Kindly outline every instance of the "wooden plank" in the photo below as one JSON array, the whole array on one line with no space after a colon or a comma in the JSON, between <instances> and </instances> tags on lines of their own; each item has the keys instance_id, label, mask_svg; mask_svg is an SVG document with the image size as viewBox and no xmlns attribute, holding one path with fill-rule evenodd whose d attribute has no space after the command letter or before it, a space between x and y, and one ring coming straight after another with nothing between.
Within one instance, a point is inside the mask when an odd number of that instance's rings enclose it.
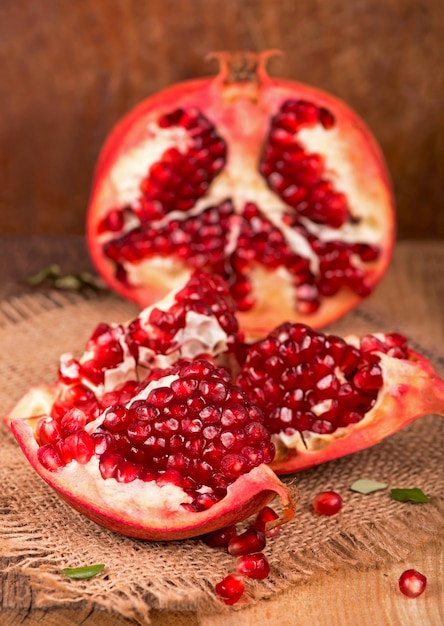
<instances>
[{"instance_id":1,"label":"wooden plank","mask_svg":"<svg viewBox=\"0 0 444 626\"><path fill-rule=\"evenodd\" d=\"M392 173L398 205L399 236L404 237L443 237L442 182L444 175L444 138L442 120L444 5L440 0L419 3L415 0L364 0L358 3L345 0L281 0L272 3L267 0L94 0L74 4L68 0L23 0L19 3L3 2L0 7L0 84L2 108L0 119L0 230L5 233L82 233L94 162L104 138L117 119L142 98L176 81L211 73L216 68L203 59L210 50L282 48L286 56L271 61L272 74L311 83L343 98L364 117L382 145Z\"/></svg>"}]
</instances>

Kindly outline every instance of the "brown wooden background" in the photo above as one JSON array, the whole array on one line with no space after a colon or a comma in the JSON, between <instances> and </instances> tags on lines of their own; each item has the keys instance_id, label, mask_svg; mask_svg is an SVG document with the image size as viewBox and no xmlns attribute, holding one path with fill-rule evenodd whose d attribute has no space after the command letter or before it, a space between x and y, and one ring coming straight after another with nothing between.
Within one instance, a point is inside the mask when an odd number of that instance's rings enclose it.
<instances>
[{"instance_id":1,"label":"brown wooden background","mask_svg":"<svg viewBox=\"0 0 444 626\"><path fill-rule=\"evenodd\" d=\"M278 46L286 55L270 62L270 73L310 83L337 94L357 110L372 128L385 153L393 179L398 207L399 237L444 237L444 105L443 82L444 0L14 0L0 0L0 233L82 234L94 163L104 138L115 121L142 98L175 81L212 73L216 67L203 59L210 50L261 49Z\"/></svg>"}]
</instances>

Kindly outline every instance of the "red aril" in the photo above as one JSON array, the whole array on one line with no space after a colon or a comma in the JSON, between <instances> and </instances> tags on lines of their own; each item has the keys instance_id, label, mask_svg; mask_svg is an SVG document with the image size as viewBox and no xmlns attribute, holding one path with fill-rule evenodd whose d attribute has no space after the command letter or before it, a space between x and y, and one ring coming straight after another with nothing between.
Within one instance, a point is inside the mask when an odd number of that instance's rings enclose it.
<instances>
[{"instance_id":1,"label":"red aril","mask_svg":"<svg viewBox=\"0 0 444 626\"><path fill-rule=\"evenodd\" d=\"M252 578L261 580L267 578L270 572L270 567L268 561L263 553L253 553L255 554L250 554L239 557L236 567L238 574Z\"/></svg>"},{"instance_id":2,"label":"red aril","mask_svg":"<svg viewBox=\"0 0 444 626\"><path fill-rule=\"evenodd\" d=\"M215 585L215 590L217 595L221 601L228 605L233 605L239 601L245 590L245 584L243 580L239 575L229 574L221 581Z\"/></svg>"},{"instance_id":3,"label":"red aril","mask_svg":"<svg viewBox=\"0 0 444 626\"><path fill-rule=\"evenodd\" d=\"M70 505L94 521L114 531L144 539L180 539L211 532L234 524L260 510L277 494L282 499L285 519L291 519L294 510L290 496L284 486L267 466L273 458L274 450L268 431L261 429L262 438L255 436L263 420L262 412L248 401L244 392L233 385L228 372L206 360L182 361L167 369L159 370L138 385L128 401L103 408L96 398L98 408L92 420L85 414L78 419L73 433L67 435L62 428L48 428L50 420L39 412L33 414L31 408L43 405L52 396L42 397L43 404L22 403L9 416L9 425L33 468ZM61 418L52 416L54 423L64 422L66 416L80 416L80 409L73 407ZM205 394L206 388L217 383L225 391L215 396ZM43 431L50 434L50 443L41 443ZM183 405L180 420L175 417L178 405Z\"/></svg>"},{"instance_id":4,"label":"red aril","mask_svg":"<svg viewBox=\"0 0 444 626\"><path fill-rule=\"evenodd\" d=\"M87 232L90 254L99 272L114 290L144 307L156 301L198 267L226 277L240 313L241 325L249 335L260 335L284 319L304 321L317 328L344 314L372 291L389 264L394 236L393 198L384 161L376 142L362 120L344 103L330 95L303 84L268 77L264 64L270 53L219 54L221 69L217 77L192 80L174 85L145 100L118 123L109 136L98 160L87 220Z\"/></svg>"},{"instance_id":5,"label":"red aril","mask_svg":"<svg viewBox=\"0 0 444 626\"><path fill-rule=\"evenodd\" d=\"M342 497L337 492L333 491L326 491L318 493L314 498L313 501L313 507L316 512L321 515L325 515L330 516L337 514L341 510L343 502Z\"/></svg>"},{"instance_id":6,"label":"red aril","mask_svg":"<svg viewBox=\"0 0 444 626\"><path fill-rule=\"evenodd\" d=\"M265 425L274 436L276 455L270 466L279 474L289 473L355 452L374 445L424 414L444 415L444 384L427 360L409 347L406 338L396 333L381 333L345 339L313 330L306 325L288 322L277 327L263 339L248 345L238 352L243 360L236 381L246 392L250 400L264 411Z\"/></svg>"},{"instance_id":7,"label":"red aril","mask_svg":"<svg viewBox=\"0 0 444 626\"><path fill-rule=\"evenodd\" d=\"M414 569L408 569L403 572L399 578L398 583L399 588L402 593L408 597L415 598L421 595L425 591L427 583L427 578L421 573Z\"/></svg>"}]
</instances>

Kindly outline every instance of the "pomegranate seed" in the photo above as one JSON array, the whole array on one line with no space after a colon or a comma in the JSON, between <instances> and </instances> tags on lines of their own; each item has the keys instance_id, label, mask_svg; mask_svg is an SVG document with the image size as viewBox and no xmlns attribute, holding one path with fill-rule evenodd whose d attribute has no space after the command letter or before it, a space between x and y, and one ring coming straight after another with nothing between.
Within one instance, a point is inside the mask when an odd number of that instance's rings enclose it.
<instances>
[{"instance_id":1,"label":"pomegranate seed","mask_svg":"<svg viewBox=\"0 0 444 626\"><path fill-rule=\"evenodd\" d=\"M130 412L122 405L115 405L110 407L109 407L105 413L103 424L103 427L112 432L116 432L125 430L131 418Z\"/></svg>"},{"instance_id":2,"label":"pomegranate seed","mask_svg":"<svg viewBox=\"0 0 444 626\"><path fill-rule=\"evenodd\" d=\"M127 461L120 461L117 465L113 474L116 480L121 483L128 483L133 481L140 477L143 469L141 465Z\"/></svg>"},{"instance_id":3,"label":"pomegranate seed","mask_svg":"<svg viewBox=\"0 0 444 626\"><path fill-rule=\"evenodd\" d=\"M400 591L405 595L411 598L415 598L421 595L425 591L427 583L427 578L421 573L414 569L409 569L404 571L399 578L398 583Z\"/></svg>"},{"instance_id":4,"label":"pomegranate seed","mask_svg":"<svg viewBox=\"0 0 444 626\"><path fill-rule=\"evenodd\" d=\"M266 506L261 509L257 515L251 527L262 532L268 537L271 536L276 536L277 532L279 531L279 527L276 527L267 531L267 525L279 519L279 515L270 507Z\"/></svg>"},{"instance_id":5,"label":"pomegranate seed","mask_svg":"<svg viewBox=\"0 0 444 626\"><path fill-rule=\"evenodd\" d=\"M215 590L217 595L221 601L228 605L232 605L238 602L245 590L245 584L241 577L231 574L229 574L221 581L215 585Z\"/></svg>"},{"instance_id":6,"label":"pomegranate seed","mask_svg":"<svg viewBox=\"0 0 444 626\"><path fill-rule=\"evenodd\" d=\"M337 514L341 510L343 502L342 497L337 493L333 491L326 491L320 493L316 495L312 502L314 510L319 514L324 515L331 516Z\"/></svg>"},{"instance_id":7,"label":"pomegranate seed","mask_svg":"<svg viewBox=\"0 0 444 626\"><path fill-rule=\"evenodd\" d=\"M60 422L61 431L65 436L81 430L83 429L87 421L87 417L84 411L74 407L66 412L66 414L62 418Z\"/></svg>"},{"instance_id":8,"label":"pomegranate seed","mask_svg":"<svg viewBox=\"0 0 444 626\"><path fill-rule=\"evenodd\" d=\"M266 544L266 541L264 532L249 527L248 529L236 537L232 538L229 542L228 547L228 551L231 555L236 556L249 554L262 551Z\"/></svg>"},{"instance_id":9,"label":"pomegranate seed","mask_svg":"<svg viewBox=\"0 0 444 626\"><path fill-rule=\"evenodd\" d=\"M203 539L206 544L211 547L227 547L230 540L234 538L237 533L236 526L231 525L204 535Z\"/></svg>"},{"instance_id":10,"label":"pomegranate seed","mask_svg":"<svg viewBox=\"0 0 444 626\"><path fill-rule=\"evenodd\" d=\"M268 561L263 553L255 553L242 556L237 560L236 569L239 574L255 579L264 579L270 574L270 567Z\"/></svg>"},{"instance_id":11,"label":"pomegranate seed","mask_svg":"<svg viewBox=\"0 0 444 626\"><path fill-rule=\"evenodd\" d=\"M61 436L61 432L57 422L51 417L47 417L39 420L36 430L36 437L38 442L40 446L50 443L52 444L57 442Z\"/></svg>"},{"instance_id":12,"label":"pomegranate seed","mask_svg":"<svg viewBox=\"0 0 444 626\"><path fill-rule=\"evenodd\" d=\"M104 479L114 477L117 466L123 461L123 457L119 454L114 452L106 452L100 457L99 468L101 474Z\"/></svg>"},{"instance_id":13,"label":"pomegranate seed","mask_svg":"<svg viewBox=\"0 0 444 626\"><path fill-rule=\"evenodd\" d=\"M37 455L39 461L47 470L51 471L55 471L59 469L64 465L54 445L50 444L46 444L38 448Z\"/></svg>"},{"instance_id":14,"label":"pomegranate seed","mask_svg":"<svg viewBox=\"0 0 444 626\"><path fill-rule=\"evenodd\" d=\"M94 452L94 442L91 436L84 431L77 431L67 437L63 442L72 455L72 458L81 464L86 464L91 458Z\"/></svg>"}]
</instances>

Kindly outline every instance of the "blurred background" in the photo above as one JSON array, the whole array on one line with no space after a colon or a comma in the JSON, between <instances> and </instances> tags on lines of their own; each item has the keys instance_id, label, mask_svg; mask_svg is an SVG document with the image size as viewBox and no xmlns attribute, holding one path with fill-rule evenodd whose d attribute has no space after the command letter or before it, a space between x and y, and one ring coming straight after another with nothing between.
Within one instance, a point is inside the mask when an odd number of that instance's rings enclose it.
<instances>
[{"instance_id":1,"label":"blurred background","mask_svg":"<svg viewBox=\"0 0 444 626\"><path fill-rule=\"evenodd\" d=\"M140 100L174 82L215 73L217 64L204 60L208 51L280 48L285 55L270 60L270 74L309 83L343 98L365 119L384 151L392 177L397 205L399 238L444 238L443 182L444 178L444 0L196 0L1 0L0 9L0 234L82 234L95 161L104 139L115 122Z\"/></svg>"}]
</instances>

